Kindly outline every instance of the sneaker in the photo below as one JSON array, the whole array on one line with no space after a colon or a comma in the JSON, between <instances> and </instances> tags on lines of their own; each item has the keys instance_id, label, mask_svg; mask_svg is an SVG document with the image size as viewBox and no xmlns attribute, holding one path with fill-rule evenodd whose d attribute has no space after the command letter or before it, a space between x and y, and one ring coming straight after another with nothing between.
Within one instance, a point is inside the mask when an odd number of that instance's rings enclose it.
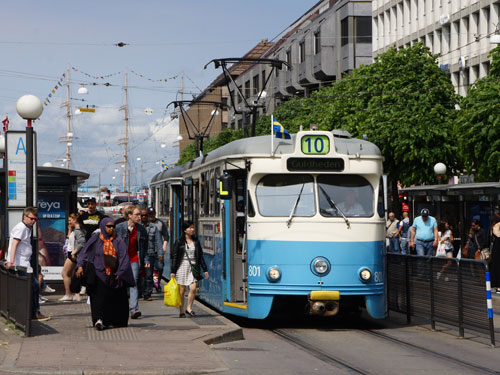
<instances>
[{"instance_id":1,"label":"sneaker","mask_svg":"<svg viewBox=\"0 0 500 375\"><path fill-rule=\"evenodd\" d=\"M49 316L46 316L40 313L36 313L34 318L32 319L39 321L47 321L51 319Z\"/></svg>"},{"instance_id":2,"label":"sneaker","mask_svg":"<svg viewBox=\"0 0 500 375\"><path fill-rule=\"evenodd\" d=\"M153 299L150 295L149 297L144 297L144 300L147 301L153 301Z\"/></svg>"},{"instance_id":3,"label":"sneaker","mask_svg":"<svg viewBox=\"0 0 500 375\"><path fill-rule=\"evenodd\" d=\"M139 318L142 314L139 310L134 310L136 311L133 311L131 315L131 319L135 319Z\"/></svg>"},{"instance_id":4,"label":"sneaker","mask_svg":"<svg viewBox=\"0 0 500 375\"><path fill-rule=\"evenodd\" d=\"M73 297L72 296L68 296L64 295L63 297L58 299L59 302L68 302L73 301Z\"/></svg>"},{"instance_id":5,"label":"sneaker","mask_svg":"<svg viewBox=\"0 0 500 375\"><path fill-rule=\"evenodd\" d=\"M54 293L56 290L52 288L48 285L47 285L43 288L42 292L47 293Z\"/></svg>"},{"instance_id":6,"label":"sneaker","mask_svg":"<svg viewBox=\"0 0 500 375\"><path fill-rule=\"evenodd\" d=\"M78 294L74 294L72 298L72 300L76 302L80 302L81 300L81 296Z\"/></svg>"},{"instance_id":7,"label":"sneaker","mask_svg":"<svg viewBox=\"0 0 500 375\"><path fill-rule=\"evenodd\" d=\"M86 287L84 286L82 286L80 291L79 294L81 295L85 295L86 293Z\"/></svg>"},{"instance_id":8,"label":"sneaker","mask_svg":"<svg viewBox=\"0 0 500 375\"><path fill-rule=\"evenodd\" d=\"M41 295L39 295L39 299L44 301L44 302L48 301L48 298L45 297Z\"/></svg>"},{"instance_id":9,"label":"sneaker","mask_svg":"<svg viewBox=\"0 0 500 375\"><path fill-rule=\"evenodd\" d=\"M103 329L105 328L103 323L101 319L99 319L95 324L95 328L99 331L105 330Z\"/></svg>"},{"instance_id":10,"label":"sneaker","mask_svg":"<svg viewBox=\"0 0 500 375\"><path fill-rule=\"evenodd\" d=\"M42 304L46 302L46 298L45 300L40 297L39 300L39 304Z\"/></svg>"}]
</instances>

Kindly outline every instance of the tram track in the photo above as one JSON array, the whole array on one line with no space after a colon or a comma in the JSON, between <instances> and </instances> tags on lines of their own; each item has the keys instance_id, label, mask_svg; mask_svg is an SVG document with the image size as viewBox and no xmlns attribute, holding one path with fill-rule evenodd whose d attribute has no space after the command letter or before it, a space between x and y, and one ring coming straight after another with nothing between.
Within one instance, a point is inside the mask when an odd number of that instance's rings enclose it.
<instances>
[{"instance_id":1,"label":"tram track","mask_svg":"<svg viewBox=\"0 0 500 375\"><path fill-rule=\"evenodd\" d=\"M328 353L315 346L308 343L308 342L288 333L282 329L274 329L270 331L272 332L280 337L286 341L296 346L309 353L320 360L324 362L332 365L339 368L346 370L351 374L359 374L361 375L370 374L370 372L367 372L357 367L352 364L347 362Z\"/></svg>"},{"instance_id":2,"label":"tram track","mask_svg":"<svg viewBox=\"0 0 500 375\"><path fill-rule=\"evenodd\" d=\"M271 332L278 336L282 339L309 353L316 358L324 362L346 371L348 374L371 374L378 373L372 369L368 370L364 369L348 360L333 355L319 346L312 343L296 334L290 332L286 329L271 329ZM437 352L420 345L415 344L392 336L382 332L366 328L364 329L355 329L353 331L385 341L399 346L403 346L412 351L417 351L427 356L431 356L438 360L447 362L459 367L469 370L476 374L500 374L500 371L495 370L463 360L447 354Z\"/></svg>"},{"instance_id":3,"label":"tram track","mask_svg":"<svg viewBox=\"0 0 500 375\"><path fill-rule=\"evenodd\" d=\"M418 345L399 339L378 331L370 330L360 330L362 333L376 337L399 345L403 345L411 349L418 350L425 353L437 358L441 359L461 365L479 373L486 374L500 374L500 371L493 370L485 367L476 365L456 358L446 354L436 352L422 346Z\"/></svg>"}]
</instances>

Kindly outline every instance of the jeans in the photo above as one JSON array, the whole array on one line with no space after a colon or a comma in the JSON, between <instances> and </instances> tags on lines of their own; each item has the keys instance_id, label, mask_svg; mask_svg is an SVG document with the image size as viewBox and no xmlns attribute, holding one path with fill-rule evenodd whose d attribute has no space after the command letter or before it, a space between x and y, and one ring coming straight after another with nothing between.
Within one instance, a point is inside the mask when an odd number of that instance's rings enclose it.
<instances>
[{"instance_id":1,"label":"jeans","mask_svg":"<svg viewBox=\"0 0 500 375\"><path fill-rule=\"evenodd\" d=\"M403 237L402 239L401 237L401 253L404 254L408 254L410 253L408 247L408 245L409 241L407 237Z\"/></svg>"},{"instance_id":2,"label":"jeans","mask_svg":"<svg viewBox=\"0 0 500 375\"><path fill-rule=\"evenodd\" d=\"M140 272L139 263L137 262L132 262L130 263L132 270L134 279L136 283L136 286L132 287L129 288L129 298L130 296L129 304L129 308L130 312L132 312L139 309L138 300L138 295L139 291L137 286L139 282L139 276Z\"/></svg>"},{"instance_id":3,"label":"jeans","mask_svg":"<svg viewBox=\"0 0 500 375\"><path fill-rule=\"evenodd\" d=\"M39 285L38 276L33 273L32 276L32 310L31 312L33 317L37 314L35 313L40 313L39 292ZM18 275L21 276L27 276L27 273L23 271L18 271Z\"/></svg>"},{"instance_id":4,"label":"jeans","mask_svg":"<svg viewBox=\"0 0 500 375\"><path fill-rule=\"evenodd\" d=\"M416 249L417 255L422 256L433 256L434 252L433 241L427 242L422 241L417 239L415 242Z\"/></svg>"},{"instance_id":5,"label":"jeans","mask_svg":"<svg viewBox=\"0 0 500 375\"><path fill-rule=\"evenodd\" d=\"M398 253L400 252L399 243L399 238L395 237L396 238L389 238L389 252L394 253Z\"/></svg>"},{"instance_id":6,"label":"jeans","mask_svg":"<svg viewBox=\"0 0 500 375\"><path fill-rule=\"evenodd\" d=\"M144 298L150 297L153 291L153 278L154 268L158 271L160 279L163 272L163 261L160 261L156 255L148 255L148 259L150 264L150 268L146 268L145 283Z\"/></svg>"}]
</instances>

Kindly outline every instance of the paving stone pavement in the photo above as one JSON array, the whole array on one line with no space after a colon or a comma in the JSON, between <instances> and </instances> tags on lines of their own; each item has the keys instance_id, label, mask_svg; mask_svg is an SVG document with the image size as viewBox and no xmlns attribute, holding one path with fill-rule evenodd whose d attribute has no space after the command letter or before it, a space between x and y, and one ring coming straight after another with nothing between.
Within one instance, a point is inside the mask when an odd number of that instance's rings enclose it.
<instances>
[{"instance_id":1,"label":"paving stone pavement","mask_svg":"<svg viewBox=\"0 0 500 375\"><path fill-rule=\"evenodd\" d=\"M178 308L167 307L163 305L162 295L155 293L153 301L140 301L141 319L129 320L129 327L97 331L92 326L90 315L90 306L85 302L57 302L58 296L48 296L49 301L40 307L44 315L50 315L52 319L45 322L32 321L32 337L24 337L19 333L14 332L11 324L4 323L1 327L0 340L0 374L150 374L199 374L225 372L229 370L226 365L209 347L205 342L210 343L242 338L242 331L240 327L196 301L194 308L197 318L178 318Z\"/></svg>"}]
</instances>

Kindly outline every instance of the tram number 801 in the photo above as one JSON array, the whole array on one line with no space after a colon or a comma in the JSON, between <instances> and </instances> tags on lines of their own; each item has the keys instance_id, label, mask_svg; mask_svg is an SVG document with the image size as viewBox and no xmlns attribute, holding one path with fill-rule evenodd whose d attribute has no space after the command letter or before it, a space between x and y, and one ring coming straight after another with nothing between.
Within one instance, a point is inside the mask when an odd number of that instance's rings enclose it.
<instances>
[{"instance_id":1,"label":"tram number 801","mask_svg":"<svg viewBox=\"0 0 500 375\"><path fill-rule=\"evenodd\" d=\"M380 272L375 272L374 275L374 281L377 282L383 282L383 272L382 272L378 271Z\"/></svg>"},{"instance_id":2,"label":"tram number 801","mask_svg":"<svg viewBox=\"0 0 500 375\"><path fill-rule=\"evenodd\" d=\"M260 277L261 273L261 271L260 266L251 266L250 264L248 271L249 278L250 277Z\"/></svg>"}]
</instances>

